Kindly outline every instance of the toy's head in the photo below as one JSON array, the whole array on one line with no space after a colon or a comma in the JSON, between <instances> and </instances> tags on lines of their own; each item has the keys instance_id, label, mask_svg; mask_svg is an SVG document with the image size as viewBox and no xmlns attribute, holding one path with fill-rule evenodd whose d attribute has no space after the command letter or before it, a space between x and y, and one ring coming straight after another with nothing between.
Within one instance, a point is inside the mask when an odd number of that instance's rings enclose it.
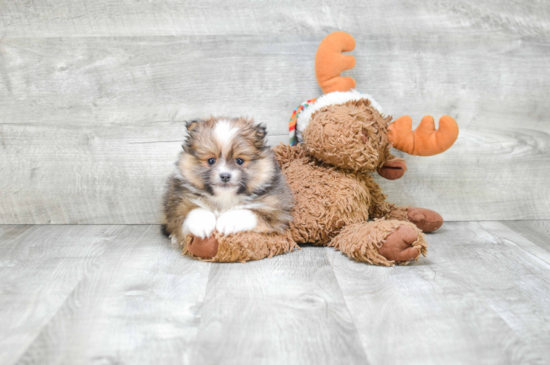
<instances>
[{"instance_id":1,"label":"toy's head","mask_svg":"<svg viewBox=\"0 0 550 365\"><path fill-rule=\"evenodd\" d=\"M354 50L355 42L352 36L343 32L337 32L329 35L322 41L317 52L315 62L317 80L325 95L298 108L291 121L291 131L295 129L296 141L301 142L308 153L319 160L338 167L361 172L377 172L382 176L389 179L398 179L406 172L406 165L403 159L397 158L390 153L390 146L412 155L429 156L443 152L452 146L458 135L458 126L455 120L448 116L440 117L439 129L435 130L434 118L426 115L417 129L412 131L412 119L408 116L404 116L392 122L392 117L383 115L382 109L369 95L353 90L355 82L352 78L339 76L341 72L355 66L355 58L341 53Z\"/></svg>"}]
</instances>

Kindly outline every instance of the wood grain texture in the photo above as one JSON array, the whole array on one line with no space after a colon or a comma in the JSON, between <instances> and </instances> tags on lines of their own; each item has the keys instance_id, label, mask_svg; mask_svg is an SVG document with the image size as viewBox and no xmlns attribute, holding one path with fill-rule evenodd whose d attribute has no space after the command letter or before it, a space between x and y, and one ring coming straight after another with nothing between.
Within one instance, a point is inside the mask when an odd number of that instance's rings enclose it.
<instances>
[{"instance_id":1,"label":"wood grain texture","mask_svg":"<svg viewBox=\"0 0 550 365\"><path fill-rule=\"evenodd\" d=\"M30 2L0 0L0 177L0 223L158 223L163 183L179 150L184 120L211 114L251 115L268 126L272 144L287 140L287 121L293 109L303 101L319 95L313 72L313 59L318 42L331 31L346 30L355 35L357 67L348 73L357 79L357 88L374 96L390 115L410 114L417 124L424 114L456 116L462 132L455 146L443 155L428 158L408 157L409 170L402 180L381 182L393 202L427 207L438 211L448 220L550 219L550 142L549 105L550 63L550 2L519 3L510 1L388 2L333 1L329 4L257 1L252 5L240 2L110 1L59 3L45 0Z\"/></svg>"},{"instance_id":2,"label":"wood grain texture","mask_svg":"<svg viewBox=\"0 0 550 365\"><path fill-rule=\"evenodd\" d=\"M548 235L545 236L544 239L540 240L541 234L543 232L537 232L533 230L530 232L524 229L520 234L517 230L511 229L509 225L498 222L490 221L492 222L481 222L480 224L485 230L509 244L514 244L525 251L550 265L550 252L548 249ZM546 226L540 228L547 228L547 224ZM544 242L542 245L540 241Z\"/></svg>"},{"instance_id":3,"label":"wood grain texture","mask_svg":"<svg viewBox=\"0 0 550 365\"><path fill-rule=\"evenodd\" d=\"M99 258L123 227L104 226L0 226L0 301L0 363L8 365L14 363L24 353L55 314L73 292L82 279L93 270Z\"/></svg>"},{"instance_id":4,"label":"wood grain texture","mask_svg":"<svg viewBox=\"0 0 550 365\"><path fill-rule=\"evenodd\" d=\"M177 364L188 363L200 320L198 312L205 293L211 264L200 262L180 255L179 250L172 248L160 234L158 226L117 226L116 231L116 240L108 245L89 271L68 294L53 316L47 317L47 325L31 330L30 324L12 326L21 332L33 334L32 342L17 362L23 364L35 363L46 364L115 363L126 363L130 364L147 363ZM47 299L38 293L19 303L21 310L36 307L41 308ZM50 265L50 271L54 272L78 263L70 258L60 257L59 270ZM71 242L72 247L90 248L94 246L86 237ZM26 284L32 277L23 277L21 281L11 284L21 290L30 291ZM61 233L56 225L36 228L43 233ZM85 231L85 227L71 226L72 230ZM7 332L17 345L21 345L19 340ZM17 313L4 311L2 318ZM91 225L96 229L107 229ZM33 273L27 269L28 276Z\"/></svg>"},{"instance_id":5,"label":"wood grain texture","mask_svg":"<svg viewBox=\"0 0 550 365\"><path fill-rule=\"evenodd\" d=\"M531 242L537 245L546 251L550 252L550 221L546 220L540 220L536 221L513 221L503 222L504 225L522 236L526 238Z\"/></svg>"},{"instance_id":6,"label":"wood grain texture","mask_svg":"<svg viewBox=\"0 0 550 365\"><path fill-rule=\"evenodd\" d=\"M200 310L201 323L191 364L361 364L367 363L354 323L347 309L329 262L323 250L316 247L304 247L300 251L266 260L241 264L217 264L213 266L204 303Z\"/></svg>"},{"instance_id":7,"label":"wood grain texture","mask_svg":"<svg viewBox=\"0 0 550 365\"><path fill-rule=\"evenodd\" d=\"M358 34L415 33L421 28L434 32L446 32L453 27L466 27L486 31L506 31L528 35L548 35L550 31L550 11L545 1L525 2L490 0L481 2L473 0L454 0L442 2L431 0L421 2L392 0L363 2L359 1L333 0L329 2L308 0L298 2L289 0L276 1L258 0L253 3L241 0L192 2L181 0L136 1L132 0L98 0L91 3L84 0L65 2L50 0L36 0L32 2L0 0L0 36L11 37L54 37L59 35L76 37L95 36L201 35L224 34L307 34L335 29L343 29Z\"/></svg>"},{"instance_id":8,"label":"wood grain texture","mask_svg":"<svg viewBox=\"0 0 550 365\"><path fill-rule=\"evenodd\" d=\"M525 250L530 245L527 239L518 235L511 237L505 225L496 222L470 223L446 223L438 233L429 235L428 257L412 265L387 270L350 261L339 252L325 248L357 328L361 328L360 334L367 356L372 363L407 363L430 364L454 363L515 364L523 363L543 364L550 354L547 344L550 329L545 324L550 316L548 289L550 285L550 264L537 256L538 252Z\"/></svg>"}]
</instances>

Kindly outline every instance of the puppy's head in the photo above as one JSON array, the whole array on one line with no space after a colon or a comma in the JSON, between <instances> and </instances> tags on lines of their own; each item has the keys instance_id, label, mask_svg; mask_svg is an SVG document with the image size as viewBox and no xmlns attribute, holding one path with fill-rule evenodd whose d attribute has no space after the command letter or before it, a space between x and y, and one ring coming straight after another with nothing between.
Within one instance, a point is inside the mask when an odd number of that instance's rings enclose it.
<instances>
[{"instance_id":1,"label":"puppy's head","mask_svg":"<svg viewBox=\"0 0 550 365\"><path fill-rule=\"evenodd\" d=\"M246 194L255 191L273 175L275 168L272 159L268 159L270 150L266 145L266 129L263 125L255 124L252 119L242 118L218 118L212 117L206 120L195 120L187 123L188 136L183 145L183 152L178 163L178 167L182 175L197 188L203 190L212 195L218 195L232 192L236 194Z\"/></svg>"}]
</instances>

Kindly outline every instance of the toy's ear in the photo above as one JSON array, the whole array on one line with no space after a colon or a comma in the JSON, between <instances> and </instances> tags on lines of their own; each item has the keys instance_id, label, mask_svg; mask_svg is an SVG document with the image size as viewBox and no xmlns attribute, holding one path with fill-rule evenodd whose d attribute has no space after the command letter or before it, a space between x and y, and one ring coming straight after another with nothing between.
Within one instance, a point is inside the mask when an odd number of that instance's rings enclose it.
<instances>
[{"instance_id":1,"label":"toy's ear","mask_svg":"<svg viewBox=\"0 0 550 365\"><path fill-rule=\"evenodd\" d=\"M351 69L355 66L355 57L348 55L343 55L342 52L347 52L352 51L355 47L355 40L350 34L343 32L334 32L325 37L319 46L315 58L315 71L317 80L319 85L325 94L335 91L348 91L355 88L355 80L350 77L344 77L340 76L341 72Z\"/></svg>"}]
</instances>

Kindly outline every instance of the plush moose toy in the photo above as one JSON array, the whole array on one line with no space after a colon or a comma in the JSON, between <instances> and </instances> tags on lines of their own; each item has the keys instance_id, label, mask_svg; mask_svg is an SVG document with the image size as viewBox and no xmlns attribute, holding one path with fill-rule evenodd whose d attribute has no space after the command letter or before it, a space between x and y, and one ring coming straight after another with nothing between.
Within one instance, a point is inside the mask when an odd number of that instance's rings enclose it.
<instances>
[{"instance_id":1,"label":"plush moose toy","mask_svg":"<svg viewBox=\"0 0 550 365\"><path fill-rule=\"evenodd\" d=\"M392 122L392 118L382 114L382 108L368 95L354 90L355 82L351 77L340 77L340 72L355 67L355 58L341 53L355 49L355 42L352 36L343 32L335 32L326 37L319 46L315 60L316 77L324 93L320 98L307 101L295 110L290 121L290 145L280 145L274 148L275 155L294 195L293 222L285 235L247 232L224 236L216 232L210 237L202 240L189 235L184 252L198 258L224 262L256 260L293 250L298 244L307 243L334 247L353 259L379 265L389 266L414 260L427 252L427 245L422 232L432 232L442 225L444 219L437 213L428 209L397 206L389 202L370 174L376 172L385 178L392 180L402 177L407 168L404 160L393 156L390 151L390 146L412 155L428 156L440 153L451 147L458 135L458 126L453 118L444 115L439 121L439 129L435 130L434 119L430 116L425 116L416 130L412 131L412 119L406 115Z\"/></svg>"}]
</instances>

